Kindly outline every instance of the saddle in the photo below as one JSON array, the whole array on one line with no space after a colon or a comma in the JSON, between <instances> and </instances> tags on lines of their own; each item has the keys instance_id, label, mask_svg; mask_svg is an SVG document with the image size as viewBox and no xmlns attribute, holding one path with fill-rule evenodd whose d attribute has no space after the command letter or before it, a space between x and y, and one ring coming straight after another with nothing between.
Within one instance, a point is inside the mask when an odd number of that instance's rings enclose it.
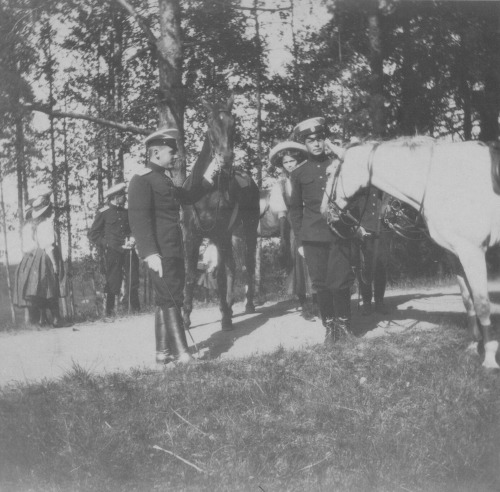
<instances>
[{"instance_id":1,"label":"saddle","mask_svg":"<svg viewBox=\"0 0 500 492\"><path fill-rule=\"evenodd\" d=\"M493 189L495 193L500 195L500 142L498 141L488 142L491 159L491 173Z\"/></svg>"}]
</instances>

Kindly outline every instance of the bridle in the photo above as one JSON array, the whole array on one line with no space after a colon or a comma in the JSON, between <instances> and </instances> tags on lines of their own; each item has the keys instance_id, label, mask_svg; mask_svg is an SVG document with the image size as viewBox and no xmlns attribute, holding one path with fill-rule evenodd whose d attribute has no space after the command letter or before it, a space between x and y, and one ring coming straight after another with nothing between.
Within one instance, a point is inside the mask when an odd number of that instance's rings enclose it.
<instances>
[{"instance_id":1,"label":"bridle","mask_svg":"<svg viewBox=\"0 0 500 492\"><path fill-rule=\"evenodd\" d=\"M331 190L328 195L328 200L327 223L333 232L342 239L352 239L356 236L361 226L361 222L367 207L367 201L365 201L364 209L360 215L359 219L355 218L349 211L349 202L344 207L340 207L336 202L337 188L339 184L342 167L345 161L342 159L336 169L335 172ZM368 188L370 186L373 172L373 163L375 151L382 142L377 142L373 144L368 160L369 180ZM345 226L351 229L351 233L347 235L340 232L337 225L339 222ZM338 220L333 219L338 216Z\"/></svg>"},{"instance_id":2,"label":"bridle","mask_svg":"<svg viewBox=\"0 0 500 492\"><path fill-rule=\"evenodd\" d=\"M433 151L432 146L430 160L423 194L418 212L414 212L413 209L394 197L389 200L389 206L384 212L381 218L387 227L397 235L407 240L420 241L430 237L425 226L422 221L422 213L432 161ZM340 174L344 160L342 160L336 169L331 191L328 197L327 223L333 232L343 239L353 239L361 226L362 218L366 210L367 201L365 206L358 220L349 213L348 202L344 207L340 207L336 202L337 189L340 179ZM371 186L373 171L374 154L378 147L383 142L376 142L372 146L368 160L369 182L367 187ZM349 236L340 233L337 226L338 222L355 229ZM333 219L338 216L338 220Z\"/></svg>"}]
</instances>

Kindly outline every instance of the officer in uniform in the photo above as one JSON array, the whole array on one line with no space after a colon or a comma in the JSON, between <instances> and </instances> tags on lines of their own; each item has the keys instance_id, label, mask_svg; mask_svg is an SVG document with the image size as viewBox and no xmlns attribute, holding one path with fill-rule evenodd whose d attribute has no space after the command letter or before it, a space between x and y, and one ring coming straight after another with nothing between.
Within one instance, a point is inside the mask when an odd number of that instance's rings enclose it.
<instances>
[{"instance_id":1,"label":"officer in uniform","mask_svg":"<svg viewBox=\"0 0 500 492\"><path fill-rule=\"evenodd\" d=\"M385 314L389 312L384 303L384 298L387 280L387 270L392 234L390 230L383 225L382 217L385 209L388 205L390 196L372 185L358 200L357 205L359 214L361 214L360 231L358 245L358 256L359 260L358 279L361 295L363 301L362 310L362 315L368 315L372 313L372 297L375 301L375 311L380 314Z\"/></svg>"},{"instance_id":2,"label":"officer in uniform","mask_svg":"<svg viewBox=\"0 0 500 492\"><path fill-rule=\"evenodd\" d=\"M291 173L292 187L290 213L291 222L299 245L299 254L305 257L312 283L313 290L317 293L317 300L322 320L326 330L325 343L329 346L341 335L351 330L350 290L354 280L354 276L351 266L351 241L340 237L333 233L320 211L321 204L327 179L326 172L333 159L325 154L325 141L327 130L324 118L312 118L299 123L294 129L295 139L305 144L308 152L308 159Z\"/></svg>"},{"instance_id":3,"label":"officer in uniform","mask_svg":"<svg viewBox=\"0 0 500 492\"><path fill-rule=\"evenodd\" d=\"M203 176L198 169L193 169L192 176L197 178L192 181L190 189L185 189L174 185L171 174L176 164L178 129L160 129L144 139L148 154L148 166L133 177L129 186L129 219L132 233L136 239L139 254L148 263L155 293L155 315L156 361L162 364L173 362L186 363L192 360L187 344L181 312L185 275L183 243L180 222L180 207L181 203L192 204L199 200L213 181L213 176L217 170L216 159L211 163Z\"/></svg>"},{"instance_id":4,"label":"officer in uniform","mask_svg":"<svg viewBox=\"0 0 500 492\"><path fill-rule=\"evenodd\" d=\"M119 183L108 189L104 195L106 201L105 205L98 210L94 221L88 233L88 237L91 242L103 248L105 252L106 278L105 292L106 296L106 315L110 316L114 313L116 295L120 295L123 277L125 278L126 286L126 304L130 303L130 308L136 312L140 310L140 305L138 292L139 284L139 260L134 248L135 241L131 236L127 210L125 206L126 198L126 183Z\"/></svg>"}]
</instances>

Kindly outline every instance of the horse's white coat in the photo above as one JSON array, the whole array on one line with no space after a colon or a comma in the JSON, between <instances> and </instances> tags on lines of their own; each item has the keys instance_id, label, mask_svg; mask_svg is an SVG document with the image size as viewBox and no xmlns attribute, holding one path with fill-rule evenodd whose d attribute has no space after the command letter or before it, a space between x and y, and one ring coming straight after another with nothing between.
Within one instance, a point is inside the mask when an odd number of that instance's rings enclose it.
<instances>
[{"instance_id":1,"label":"horse's white coat","mask_svg":"<svg viewBox=\"0 0 500 492\"><path fill-rule=\"evenodd\" d=\"M446 143L436 143L431 139L423 138L387 141L378 146L372 156L373 142L347 149L342 167L336 186L336 204L343 209L347 202L358 190L371 184L405 202L422 212L432 238L440 245L458 256L465 272L466 278L458 276L458 281L469 319L469 326L476 338L480 335L476 322L476 315L485 330L485 359L483 365L489 368L500 368L495 360L498 342L488 338L491 325L485 254L487 248L500 242L500 197L494 193L491 180L490 155L488 147L478 142ZM323 198L322 211L326 213L334 181L331 173L326 188L330 193Z\"/></svg>"}]
</instances>

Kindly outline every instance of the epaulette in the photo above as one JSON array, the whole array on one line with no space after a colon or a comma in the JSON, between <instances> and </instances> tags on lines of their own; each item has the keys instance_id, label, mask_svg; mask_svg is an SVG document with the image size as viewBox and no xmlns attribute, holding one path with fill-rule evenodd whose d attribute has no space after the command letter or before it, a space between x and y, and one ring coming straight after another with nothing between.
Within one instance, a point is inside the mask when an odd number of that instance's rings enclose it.
<instances>
[{"instance_id":1,"label":"epaulette","mask_svg":"<svg viewBox=\"0 0 500 492\"><path fill-rule=\"evenodd\" d=\"M101 213L109 209L110 208L109 204L107 204L97 210Z\"/></svg>"},{"instance_id":2,"label":"epaulette","mask_svg":"<svg viewBox=\"0 0 500 492\"><path fill-rule=\"evenodd\" d=\"M143 176L153 171L151 170L153 169L145 167L147 168L144 168L138 172L136 174L140 176Z\"/></svg>"}]
</instances>

